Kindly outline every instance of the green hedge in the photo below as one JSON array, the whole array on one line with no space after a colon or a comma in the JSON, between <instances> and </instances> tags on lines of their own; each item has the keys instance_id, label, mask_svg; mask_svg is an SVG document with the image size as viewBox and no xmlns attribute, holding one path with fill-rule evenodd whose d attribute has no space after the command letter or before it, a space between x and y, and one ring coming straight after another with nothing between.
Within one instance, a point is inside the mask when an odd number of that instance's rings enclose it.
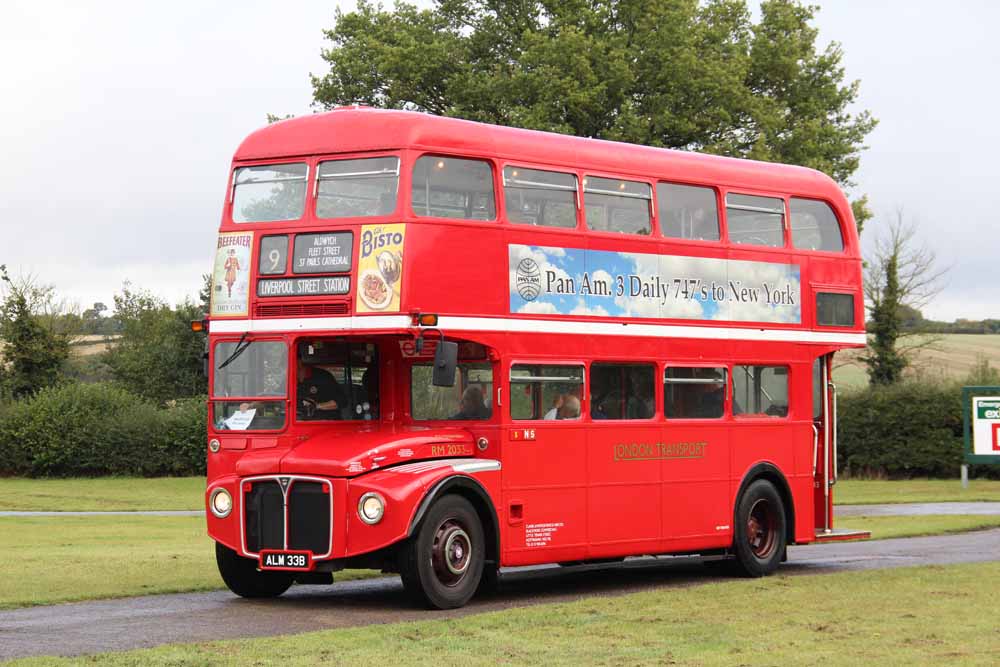
<instances>
[{"instance_id":1,"label":"green hedge","mask_svg":"<svg viewBox=\"0 0 1000 667\"><path fill-rule=\"evenodd\" d=\"M4 406L0 411L0 475L56 476L134 475L143 476L205 474L206 405L203 398L185 399L160 407L137 397L117 385L105 383L89 384L70 383L44 389L28 399Z\"/></svg>"},{"instance_id":2,"label":"green hedge","mask_svg":"<svg viewBox=\"0 0 1000 667\"><path fill-rule=\"evenodd\" d=\"M932 383L908 381L894 386L871 388L841 396L839 403L839 428L838 457L841 471L847 476L874 476L896 478L923 477L957 478L963 461L963 424L960 386L953 383ZM1000 466L973 466L972 474L977 476L1000 477Z\"/></svg>"}]
</instances>

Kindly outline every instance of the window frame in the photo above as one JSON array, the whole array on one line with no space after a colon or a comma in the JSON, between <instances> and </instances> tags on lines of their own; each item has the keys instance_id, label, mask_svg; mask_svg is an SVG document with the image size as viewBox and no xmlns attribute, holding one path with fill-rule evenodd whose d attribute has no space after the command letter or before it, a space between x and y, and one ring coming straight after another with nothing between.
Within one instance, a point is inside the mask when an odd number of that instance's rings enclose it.
<instances>
[{"instance_id":1,"label":"window frame","mask_svg":"<svg viewBox=\"0 0 1000 667\"><path fill-rule=\"evenodd\" d=\"M657 377L662 366L661 362L645 359L636 360L592 359L587 364L587 370L586 381L588 388L586 395L587 415L587 420L593 423L625 423L648 424L654 422L662 422L662 388L658 388ZM653 410L651 416L646 418L632 418L626 417L618 419L594 419L592 413L593 400L591 400L594 385L592 373L595 365L635 367L643 366L652 368L652 388Z\"/></svg>"},{"instance_id":2,"label":"window frame","mask_svg":"<svg viewBox=\"0 0 1000 667\"><path fill-rule=\"evenodd\" d=\"M405 390L407 397L405 404L405 417L412 423L426 424L430 423L447 424L493 424L498 420L502 407L497 405L497 378L498 364L488 358L478 360L458 360L456 367L456 375L457 377L463 364L474 366L488 367L492 373L490 401L490 416L484 419L417 418L413 408L413 369L418 366L425 367L433 367L433 358L413 358L405 365L406 373ZM458 385L458 380L456 376L456 385ZM484 393L484 399L488 396Z\"/></svg>"},{"instance_id":3,"label":"window frame","mask_svg":"<svg viewBox=\"0 0 1000 667\"><path fill-rule=\"evenodd\" d=\"M790 420L792 416L792 364L775 362L731 362L732 389L730 401L732 417L737 420L763 420L769 423L775 420ZM786 385L787 403L785 415L770 415L759 412L736 412L736 371L737 367L768 368L783 368L787 371L786 378ZM773 405L773 400L767 397ZM761 388L761 392L767 393Z\"/></svg>"},{"instance_id":4,"label":"window frame","mask_svg":"<svg viewBox=\"0 0 1000 667\"><path fill-rule=\"evenodd\" d=\"M534 230L553 230L562 232L579 231L581 227L581 213L583 209L582 178L578 170L556 165L536 165L530 162L510 161L501 161L498 172L500 181L500 202L503 208L498 215L503 223ZM516 222L511 219L507 208L506 192L507 188L505 171L509 168L522 169L572 175L575 181L574 194L574 227L563 227ZM551 189L569 191L558 187L538 189Z\"/></svg>"},{"instance_id":5,"label":"window frame","mask_svg":"<svg viewBox=\"0 0 1000 667\"><path fill-rule=\"evenodd\" d=\"M210 365L212 382L208 386L208 426L212 433L229 435L238 434L252 435L281 433L288 429L292 421L289 416L290 400L291 366L293 359L291 355L292 346L286 338L278 336L268 336L253 339L253 344L265 342L280 342L286 346L286 363L285 392L284 396L274 396L260 397L244 396L220 397L215 395L215 380L218 370L216 366L217 360L216 349L219 344L229 343L239 344L240 336L225 336L217 339L210 345L208 361ZM270 429L248 429L239 431L221 430L215 429L214 412L214 403L239 403L241 402L267 402L284 404L284 422L281 427Z\"/></svg>"},{"instance_id":6,"label":"window frame","mask_svg":"<svg viewBox=\"0 0 1000 667\"><path fill-rule=\"evenodd\" d=\"M589 419L588 372L588 364L581 360L535 360L513 359L507 366L507 385L508 391L506 416L513 422L530 422L534 423L543 422L547 425L551 424L570 425L578 425ZM581 393L580 397L581 409L580 418L571 420L545 420L544 416L533 419L516 418L513 414L513 397L514 387L513 371L515 366L559 366L579 368L581 372ZM546 378L537 382L541 383L561 381L554 378ZM517 384L529 384L528 382Z\"/></svg>"},{"instance_id":7,"label":"window frame","mask_svg":"<svg viewBox=\"0 0 1000 667\"><path fill-rule=\"evenodd\" d=\"M732 399L733 395L732 382L732 371L728 363L721 362L713 363L708 361L696 363L673 363L668 361L663 363L662 381L663 393L661 404L663 420L667 422L680 422L715 423L729 419L732 415ZM717 417L671 417L667 415L666 406L666 384L686 384L690 385L699 384L722 384L724 392L721 415ZM669 369L680 369L678 368L697 369L722 369L724 376L722 382L692 378L673 379L673 383L668 381L666 374Z\"/></svg>"},{"instance_id":8,"label":"window frame","mask_svg":"<svg viewBox=\"0 0 1000 667\"><path fill-rule=\"evenodd\" d=\"M404 164L403 155L398 152L391 152L383 153L379 152L374 154L366 153L357 155L351 154L338 154L330 156L314 158L314 175L312 179L311 208L311 214L317 223L326 223L330 221L338 221L362 219L366 220L387 218L396 216L400 209L403 182ZM396 192L395 205L392 212L383 215L361 216L321 217L318 212L318 208L320 200L319 191L321 181L328 180L337 180L331 177L321 178L321 168L324 163L383 158L395 158L397 162L395 174L396 178ZM369 172L359 172L368 176ZM377 172L370 172L372 176Z\"/></svg>"},{"instance_id":9,"label":"window frame","mask_svg":"<svg viewBox=\"0 0 1000 667\"><path fill-rule=\"evenodd\" d=\"M469 223L479 225L486 223L496 225L506 221L501 216L502 201L498 201L498 193L502 193L502 180L499 174L499 162L494 156L486 156L467 153L450 153L442 151L410 151L405 161L408 168L401 174L399 185L400 190L406 189L403 193L405 210L409 217L419 220L429 220L456 223ZM417 164L423 157L435 157L446 159L476 161L485 163L490 167L491 175L494 217L484 220L461 217L457 218L418 214L413 200L414 174Z\"/></svg>"},{"instance_id":10,"label":"window frame","mask_svg":"<svg viewBox=\"0 0 1000 667\"><path fill-rule=\"evenodd\" d=\"M767 251L785 251L790 250L789 195L784 193L767 192L750 189L726 189L722 190L721 202L724 219L724 243L734 248L744 248ZM730 209L761 213L778 214L777 209L766 209L739 205L731 206L727 203L729 195L757 197L780 200L782 204L781 245L762 245L736 242L732 238L729 211Z\"/></svg>"},{"instance_id":11,"label":"window frame","mask_svg":"<svg viewBox=\"0 0 1000 667\"><path fill-rule=\"evenodd\" d=\"M788 211L788 242L791 249L799 252L808 253L821 253L832 256L844 256L848 251L848 241L849 237L845 232L845 227L844 223L833 204L829 201L825 199L800 195L789 194L787 198L786 204ZM841 246L841 250L829 250L800 248L794 245L794 230L792 224L792 201L796 199L809 202L815 202L825 204L828 208L833 217L840 235Z\"/></svg>"},{"instance_id":12,"label":"window frame","mask_svg":"<svg viewBox=\"0 0 1000 667\"><path fill-rule=\"evenodd\" d=\"M311 199L309 184L312 171L315 167L315 158L301 158L287 157L245 161L231 167L227 207L228 211L228 221L237 226L277 224L303 221L309 217L309 206ZM236 178L237 172L243 169L250 168L287 165L292 164L303 164L307 167L304 176L303 210L298 217L278 220L252 221L239 221L235 219L235 195L238 184ZM272 182L295 181L300 180L296 179L280 179Z\"/></svg>"},{"instance_id":13,"label":"window frame","mask_svg":"<svg viewBox=\"0 0 1000 667\"><path fill-rule=\"evenodd\" d=\"M599 234L618 239L648 239L660 237L655 200L655 181L648 178L581 170L578 174L578 178L580 203L578 212L580 229L591 234ZM587 206L586 195L588 191L587 182L589 178L612 180L644 184L649 190L649 198L633 194L623 194L619 192L600 190L588 190L592 193L607 196L616 196L647 201L647 210L649 221L649 234L641 234L604 230L593 229L588 226L586 210Z\"/></svg>"},{"instance_id":14,"label":"window frame","mask_svg":"<svg viewBox=\"0 0 1000 667\"><path fill-rule=\"evenodd\" d=\"M675 180L660 179L656 180L653 187L655 202L656 219L658 230L658 236L664 240L670 242L705 244L713 246L729 244L727 226L725 222L725 195L721 186L703 183ZM668 236L660 223L659 217L662 207L659 198L658 188L661 184L706 189L712 191L716 209L716 221L718 228L719 238L715 240L705 239L689 239L681 237Z\"/></svg>"}]
</instances>

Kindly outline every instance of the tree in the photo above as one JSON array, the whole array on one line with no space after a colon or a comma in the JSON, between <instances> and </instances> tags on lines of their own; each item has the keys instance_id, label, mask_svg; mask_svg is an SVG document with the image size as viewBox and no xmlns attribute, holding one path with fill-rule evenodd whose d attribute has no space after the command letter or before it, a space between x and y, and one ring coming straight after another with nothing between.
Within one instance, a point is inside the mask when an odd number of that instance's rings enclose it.
<instances>
[{"instance_id":1,"label":"tree","mask_svg":"<svg viewBox=\"0 0 1000 667\"><path fill-rule=\"evenodd\" d=\"M126 282L120 294L114 296L116 315L121 324L121 335L108 349L106 360L115 378L136 394L159 402L204 394L206 389L202 370L203 366L204 336L191 331L190 322L202 318L200 308L189 301L174 308L146 291L135 290Z\"/></svg>"},{"instance_id":2,"label":"tree","mask_svg":"<svg viewBox=\"0 0 1000 667\"><path fill-rule=\"evenodd\" d=\"M28 396L45 387L53 385L60 379L63 367L69 355L69 337L64 333L58 332L54 326L56 319L53 312L53 287L39 285L30 277L14 280L9 277L5 265L0 265L0 279L3 285L4 296L0 306L0 341L3 345L0 351L0 392L19 398Z\"/></svg>"},{"instance_id":3,"label":"tree","mask_svg":"<svg viewBox=\"0 0 1000 667\"><path fill-rule=\"evenodd\" d=\"M874 249L866 261L864 291L870 314L869 332L872 336L868 353L862 358L868 368L869 380L872 385L894 384L901 379L903 371L918 351L933 345L936 338L925 335L920 326L907 327L904 332L904 320L917 318L923 323L920 313L943 288L947 268L938 267L935 252L927 246L916 244L916 228L905 220L902 210L897 210L895 218L876 240ZM908 343L899 343L905 337Z\"/></svg>"},{"instance_id":4,"label":"tree","mask_svg":"<svg viewBox=\"0 0 1000 667\"><path fill-rule=\"evenodd\" d=\"M665 147L800 164L822 170L846 187L857 168L864 139L877 123L867 111L848 112L858 93L858 81L845 82L841 47L834 42L821 51L816 48L815 8L790 0L765 0L759 22L752 22L745 0L661 0L643 2L620 0L517 2L438 0L429 11L400 3L392 12L362 0L354 12L336 14L336 26L324 33L332 45L322 53L331 70L312 79L315 105L324 108L356 103L385 108L411 109L484 122ZM869 214L863 198L854 207L860 225Z\"/></svg>"}]
</instances>

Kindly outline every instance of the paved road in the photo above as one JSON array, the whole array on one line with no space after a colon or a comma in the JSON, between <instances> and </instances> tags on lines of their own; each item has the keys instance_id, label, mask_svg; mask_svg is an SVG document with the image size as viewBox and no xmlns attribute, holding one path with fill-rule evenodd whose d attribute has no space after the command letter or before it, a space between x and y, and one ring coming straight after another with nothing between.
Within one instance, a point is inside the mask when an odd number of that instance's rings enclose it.
<instances>
[{"instance_id":1,"label":"paved road","mask_svg":"<svg viewBox=\"0 0 1000 667\"><path fill-rule=\"evenodd\" d=\"M987 515L1000 514L1000 502L947 502L943 503L921 503L870 505L835 505L835 515L840 516L905 516L928 515ZM4 511L0 511L0 517L69 516L203 516L203 509L192 511Z\"/></svg>"},{"instance_id":2,"label":"paved road","mask_svg":"<svg viewBox=\"0 0 1000 667\"><path fill-rule=\"evenodd\" d=\"M857 516L908 516L931 515L1000 515L1000 502L945 502L941 503L918 503L874 505L845 505L835 506L835 515L844 517Z\"/></svg>"},{"instance_id":3,"label":"paved road","mask_svg":"<svg viewBox=\"0 0 1000 667\"><path fill-rule=\"evenodd\" d=\"M284 634L324 629L417 620L439 619L542 603L567 601L595 595L617 595L643 590L699 585L717 579L693 557L632 560L619 566L599 566L522 568L504 572L499 593L477 599L464 609L445 612L432 612L413 609L404 596L398 578L390 577L318 587L296 587L280 599L265 601L242 600L226 592L164 595L39 607L0 612L0 659L46 654L73 655L145 647L168 643ZM934 564L948 564L1000 560L1000 529L958 535L791 547L783 574L810 574Z\"/></svg>"}]
</instances>

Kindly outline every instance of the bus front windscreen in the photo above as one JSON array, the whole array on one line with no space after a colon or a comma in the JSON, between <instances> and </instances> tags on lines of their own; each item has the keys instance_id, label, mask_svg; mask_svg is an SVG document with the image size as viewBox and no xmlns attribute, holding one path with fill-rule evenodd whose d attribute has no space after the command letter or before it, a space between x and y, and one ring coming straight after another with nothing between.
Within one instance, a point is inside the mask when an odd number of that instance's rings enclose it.
<instances>
[{"instance_id":1,"label":"bus front windscreen","mask_svg":"<svg viewBox=\"0 0 1000 667\"><path fill-rule=\"evenodd\" d=\"M283 341L266 341L246 342L228 341L216 343L214 352L215 368L212 388L211 419L216 430L275 430L283 428L286 420L285 409L288 375L288 347Z\"/></svg>"}]
</instances>

